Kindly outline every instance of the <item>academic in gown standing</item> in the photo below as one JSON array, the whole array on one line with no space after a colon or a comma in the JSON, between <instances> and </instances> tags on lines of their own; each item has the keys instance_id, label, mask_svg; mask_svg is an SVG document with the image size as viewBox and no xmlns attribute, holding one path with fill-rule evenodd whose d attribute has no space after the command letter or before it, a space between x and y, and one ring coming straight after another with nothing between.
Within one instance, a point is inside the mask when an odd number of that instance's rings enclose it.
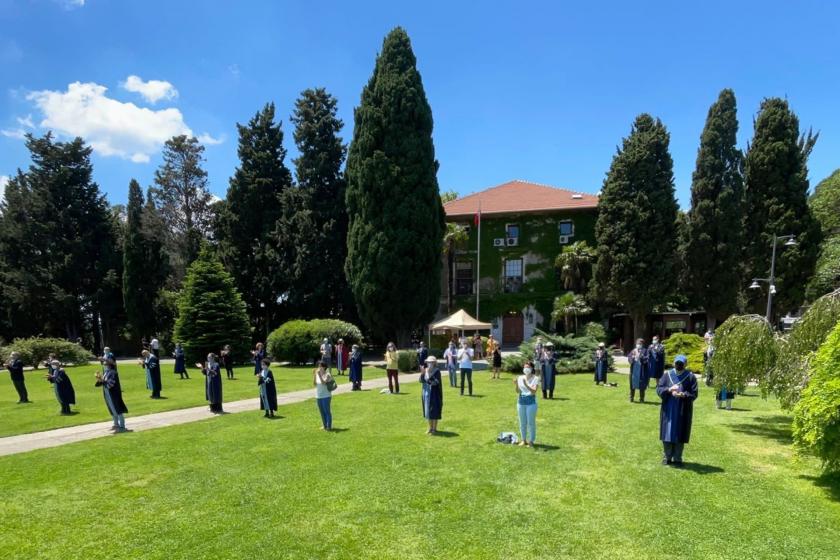
<instances>
[{"instance_id":1,"label":"academic in gown standing","mask_svg":"<svg viewBox=\"0 0 840 560\"><path fill-rule=\"evenodd\" d=\"M205 366L197 362L196 367L200 369L205 377L205 389L206 399L209 404L210 411L214 413L222 413L223 409L222 402L223 402L222 387L221 368L219 364L216 360L216 356L212 353L207 355L207 362Z\"/></svg>"},{"instance_id":2,"label":"academic in gown standing","mask_svg":"<svg viewBox=\"0 0 840 560\"><path fill-rule=\"evenodd\" d=\"M273 374L269 368L270 364L270 360L264 359L262 363L262 368L260 374L256 375L259 388L260 396L260 409L265 411L264 417L274 417L274 414L277 409L277 395L275 382Z\"/></svg>"},{"instance_id":3,"label":"academic in gown standing","mask_svg":"<svg viewBox=\"0 0 840 560\"><path fill-rule=\"evenodd\" d=\"M362 355L358 345L353 345L349 358L349 374L352 385L352 390L357 391L361 390L363 374L362 365Z\"/></svg>"},{"instance_id":4,"label":"academic in gown standing","mask_svg":"<svg viewBox=\"0 0 840 560\"><path fill-rule=\"evenodd\" d=\"M542 384L542 391L543 399L553 399L556 381L556 359L553 342L545 343L541 362Z\"/></svg>"},{"instance_id":5,"label":"academic in gown standing","mask_svg":"<svg viewBox=\"0 0 840 560\"><path fill-rule=\"evenodd\" d=\"M181 379L189 379L189 375L186 368L185 361L185 353L180 343L176 343L175 347L174 356L175 362L174 369L174 373L179 374Z\"/></svg>"},{"instance_id":6,"label":"academic in gown standing","mask_svg":"<svg viewBox=\"0 0 840 560\"><path fill-rule=\"evenodd\" d=\"M106 359L104 365L104 372L96 374L96 386L101 386L103 390L103 395L107 408L113 419L113 425L112 430L119 432L126 432L124 414L128 413L128 409L123 400L121 386L115 360L111 359Z\"/></svg>"},{"instance_id":7,"label":"academic in gown standing","mask_svg":"<svg viewBox=\"0 0 840 560\"><path fill-rule=\"evenodd\" d=\"M638 339L636 346L628 355L628 361L630 365L630 402L634 402L635 394L638 389L640 395L640 402L645 402L645 393L649 383L649 359L648 354L645 348L643 339Z\"/></svg>"},{"instance_id":8,"label":"academic in gown standing","mask_svg":"<svg viewBox=\"0 0 840 560\"><path fill-rule=\"evenodd\" d=\"M74 387L69 377L60 365L59 361L55 360L50 363L50 370L46 378L53 386L56 398L61 408L60 415L71 415L70 405L76 404Z\"/></svg>"},{"instance_id":9,"label":"academic in gown standing","mask_svg":"<svg viewBox=\"0 0 840 560\"><path fill-rule=\"evenodd\" d=\"M258 342L255 347L255 350L251 351L255 366L254 374L257 375L259 374L262 368L262 360L266 358L267 356L266 352L262 343Z\"/></svg>"},{"instance_id":10,"label":"academic in gown standing","mask_svg":"<svg viewBox=\"0 0 840 560\"><path fill-rule=\"evenodd\" d=\"M678 355L674 361L674 367L663 374L657 386L657 393L662 400L660 415L660 439L663 443L664 453L662 465L672 464L678 467L683 465L683 449L685 444L689 443L691 433L693 414L693 403L698 395L698 386L696 376L690 371L686 369L688 359L683 355Z\"/></svg>"},{"instance_id":11,"label":"academic in gown standing","mask_svg":"<svg viewBox=\"0 0 840 560\"><path fill-rule=\"evenodd\" d=\"M442 416L442 390L441 375L435 356L429 356L426 360L425 372L420 375L420 380L423 389L422 393L424 417L429 421L429 427L427 433L433 435L437 433L437 425Z\"/></svg>"},{"instance_id":12,"label":"academic in gown standing","mask_svg":"<svg viewBox=\"0 0 840 560\"><path fill-rule=\"evenodd\" d=\"M143 352L144 363L147 373L147 386L152 392L149 398L156 399L160 399L161 397L162 383L159 358L149 351L145 350Z\"/></svg>"},{"instance_id":13,"label":"academic in gown standing","mask_svg":"<svg viewBox=\"0 0 840 560\"><path fill-rule=\"evenodd\" d=\"M5 364L10 374L10 377L15 388L19 396L18 404L30 403L28 396L28 392L25 385L24 370L24 366L22 360L20 360L18 352L11 352L9 362Z\"/></svg>"},{"instance_id":14,"label":"academic in gown standing","mask_svg":"<svg viewBox=\"0 0 840 560\"><path fill-rule=\"evenodd\" d=\"M651 344L648 348L650 371L650 376L658 382L664 372L666 358L664 345L659 342L659 337L654 336Z\"/></svg>"},{"instance_id":15,"label":"academic in gown standing","mask_svg":"<svg viewBox=\"0 0 840 560\"><path fill-rule=\"evenodd\" d=\"M597 385L602 383L606 385L607 383L607 377L609 364L607 351L604 343L599 343L599 347L595 352L595 371L594 380Z\"/></svg>"}]
</instances>

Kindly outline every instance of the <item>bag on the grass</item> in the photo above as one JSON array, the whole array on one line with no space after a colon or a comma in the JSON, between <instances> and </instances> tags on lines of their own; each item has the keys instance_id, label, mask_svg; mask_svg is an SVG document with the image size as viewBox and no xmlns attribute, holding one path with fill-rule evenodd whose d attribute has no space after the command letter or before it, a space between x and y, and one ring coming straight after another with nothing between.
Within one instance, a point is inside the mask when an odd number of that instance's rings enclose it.
<instances>
[{"instance_id":1,"label":"bag on the grass","mask_svg":"<svg viewBox=\"0 0 840 560\"><path fill-rule=\"evenodd\" d=\"M501 432L497 438L497 442L507 444L514 444L518 443L518 439L515 433L511 432Z\"/></svg>"}]
</instances>

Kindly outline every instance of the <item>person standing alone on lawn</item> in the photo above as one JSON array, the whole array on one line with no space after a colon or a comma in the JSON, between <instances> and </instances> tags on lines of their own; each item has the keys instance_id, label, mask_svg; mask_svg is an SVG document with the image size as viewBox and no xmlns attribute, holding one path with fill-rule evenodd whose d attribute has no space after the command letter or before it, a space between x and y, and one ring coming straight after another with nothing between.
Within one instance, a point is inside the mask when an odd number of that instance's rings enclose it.
<instances>
[{"instance_id":1,"label":"person standing alone on lawn","mask_svg":"<svg viewBox=\"0 0 840 560\"><path fill-rule=\"evenodd\" d=\"M395 345L393 342L389 342L384 356L386 364L386 371L388 379L389 391L392 394L399 394L398 361L398 353Z\"/></svg>"},{"instance_id":2,"label":"person standing alone on lawn","mask_svg":"<svg viewBox=\"0 0 840 560\"><path fill-rule=\"evenodd\" d=\"M255 347L255 350L251 351L253 358L255 367L254 374L256 375L260 373L262 366L262 361L266 356L266 351L265 351L262 343L258 342ZM232 375L232 371L228 375Z\"/></svg>"},{"instance_id":3,"label":"person standing alone on lawn","mask_svg":"<svg viewBox=\"0 0 840 560\"><path fill-rule=\"evenodd\" d=\"M460 389L460 393L463 397L464 391L465 378L468 382L469 395L472 396L473 392L472 372L473 370L473 359L474 353L473 348L469 347L469 344L465 341L458 353L458 358L460 370L460 376L461 380Z\"/></svg>"},{"instance_id":4,"label":"person standing alone on lawn","mask_svg":"<svg viewBox=\"0 0 840 560\"><path fill-rule=\"evenodd\" d=\"M348 367L349 357L349 351L343 340L344 339L339 339L335 348L337 371L338 369L338 375L345 375L345 371Z\"/></svg>"},{"instance_id":5,"label":"person standing alone on lawn","mask_svg":"<svg viewBox=\"0 0 840 560\"><path fill-rule=\"evenodd\" d=\"M648 348L649 361L650 367L650 377L654 378L657 384L664 371L666 357L664 345L659 340L659 336L654 336L651 344Z\"/></svg>"},{"instance_id":6,"label":"person standing alone on lawn","mask_svg":"<svg viewBox=\"0 0 840 560\"><path fill-rule=\"evenodd\" d=\"M630 402L634 402L636 390L639 391L641 404L645 402L645 393L649 383L649 361L648 354L644 346L644 339L637 339L636 347L628 354L628 361L630 365Z\"/></svg>"},{"instance_id":7,"label":"person standing alone on lawn","mask_svg":"<svg viewBox=\"0 0 840 560\"><path fill-rule=\"evenodd\" d=\"M443 356L446 361L449 377L451 387L458 387L457 376L457 351L455 342L452 339L449 343L448 347L445 351Z\"/></svg>"},{"instance_id":8,"label":"person standing alone on lawn","mask_svg":"<svg viewBox=\"0 0 840 560\"><path fill-rule=\"evenodd\" d=\"M436 434L438 421L442 418L442 382L440 370L437 366L437 359L433 356L429 356L426 360L419 380L422 385L422 401L424 417L428 420L429 427L426 433L432 435Z\"/></svg>"},{"instance_id":9,"label":"person standing alone on lawn","mask_svg":"<svg viewBox=\"0 0 840 560\"><path fill-rule=\"evenodd\" d=\"M180 375L180 379L189 379L189 375L186 369L185 360L185 353L180 343L175 343L174 357L175 361L174 368L174 373Z\"/></svg>"},{"instance_id":10,"label":"person standing alone on lawn","mask_svg":"<svg viewBox=\"0 0 840 560\"><path fill-rule=\"evenodd\" d=\"M425 362L429 355L429 351L424 342L420 341L417 353L419 369L421 372L425 370Z\"/></svg>"},{"instance_id":11,"label":"person standing alone on lawn","mask_svg":"<svg viewBox=\"0 0 840 560\"><path fill-rule=\"evenodd\" d=\"M50 368L48 373L45 377L53 386L57 401L59 402L61 408L60 415L71 415L70 405L75 404L75 392L71 381L58 360L52 360L50 363Z\"/></svg>"},{"instance_id":12,"label":"person standing alone on lawn","mask_svg":"<svg viewBox=\"0 0 840 560\"><path fill-rule=\"evenodd\" d=\"M553 343L549 342L544 345L542 360L542 393L543 399L553 399L553 394L555 389L556 379L556 360Z\"/></svg>"},{"instance_id":13,"label":"person standing alone on lawn","mask_svg":"<svg viewBox=\"0 0 840 560\"><path fill-rule=\"evenodd\" d=\"M607 351L603 342L598 344L598 347L595 352L595 381L596 385L602 384L607 385L607 376L609 364Z\"/></svg>"},{"instance_id":14,"label":"person standing alone on lawn","mask_svg":"<svg viewBox=\"0 0 840 560\"><path fill-rule=\"evenodd\" d=\"M95 385L103 387L103 396L109 412L112 416L113 422L112 431L121 433L126 431L125 425L124 414L128 413L128 409L123 400L121 386L118 374L116 368L116 362L112 359L107 359L104 363L104 372L97 372Z\"/></svg>"},{"instance_id":15,"label":"person standing alone on lawn","mask_svg":"<svg viewBox=\"0 0 840 560\"><path fill-rule=\"evenodd\" d=\"M266 358L262 362L262 368L260 374L257 375L260 397L260 408L265 411L264 417L274 417L274 414L277 409L277 395L275 381L273 374L270 369L270 360Z\"/></svg>"},{"instance_id":16,"label":"person standing alone on lawn","mask_svg":"<svg viewBox=\"0 0 840 560\"><path fill-rule=\"evenodd\" d=\"M5 365L10 374L11 379L19 398L18 404L30 403L27 390L25 385L24 370L23 362L20 360L20 356L18 352L11 352L9 360Z\"/></svg>"},{"instance_id":17,"label":"person standing alone on lawn","mask_svg":"<svg viewBox=\"0 0 840 560\"><path fill-rule=\"evenodd\" d=\"M534 370L534 364L530 361L525 363L523 370L523 375L519 376L515 381L515 385L518 396L517 409L520 427L520 434L521 440L518 445L532 447L535 443L537 403L536 396L540 381Z\"/></svg>"},{"instance_id":18,"label":"person standing alone on lawn","mask_svg":"<svg viewBox=\"0 0 840 560\"><path fill-rule=\"evenodd\" d=\"M152 353L150 351L144 350L142 354L143 358L143 364L147 372L147 382L151 385L146 387L152 391L150 398L155 399L160 399L161 397L162 384L159 359Z\"/></svg>"},{"instance_id":19,"label":"person standing alone on lawn","mask_svg":"<svg viewBox=\"0 0 840 560\"><path fill-rule=\"evenodd\" d=\"M660 415L660 439L663 443L664 453L662 465L672 464L680 468L683 464L683 449L685 444L689 443L693 416L693 403L698 395L698 386L696 377L691 371L687 370L687 358L683 355L678 355L674 361L674 367L662 375L657 386L657 393L662 400Z\"/></svg>"},{"instance_id":20,"label":"person standing alone on lawn","mask_svg":"<svg viewBox=\"0 0 840 560\"><path fill-rule=\"evenodd\" d=\"M322 423L322 429L328 431L332 431L331 396L331 392L335 387L335 382L331 375L327 369L327 363L321 360L318 369L314 370L314 383L316 391L316 400Z\"/></svg>"},{"instance_id":21,"label":"person standing alone on lawn","mask_svg":"<svg viewBox=\"0 0 840 560\"><path fill-rule=\"evenodd\" d=\"M220 354L222 365L225 369L227 378L230 380L234 379L233 362L233 358L232 351L230 345L225 345Z\"/></svg>"},{"instance_id":22,"label":"person standing alone on lawn","mask_svg":"<svg viewBox=\"0 0 840 560\"><path fill-rule=\"evenodd\" d=\"M216 414L223 414L223 396L221 372L220 366L217 362L216 357L213 353L207 355L206 364L196 363L196 367L200 369L205 377L205 389L206 399L209 404L210 411Z\"/></svg>"},{"instance_id":23,"label":"person standing alone on lawn","mask_svg":"<svg viewBox=\"0 0 840 560\"><path fill-rule=\"evenodd\" d=\"M360 391L362 386L363 372L362 356L360 348L358 345L354 344L349 357L349 374L352 385L352 391Z\"/></svg>"}]
</instances>

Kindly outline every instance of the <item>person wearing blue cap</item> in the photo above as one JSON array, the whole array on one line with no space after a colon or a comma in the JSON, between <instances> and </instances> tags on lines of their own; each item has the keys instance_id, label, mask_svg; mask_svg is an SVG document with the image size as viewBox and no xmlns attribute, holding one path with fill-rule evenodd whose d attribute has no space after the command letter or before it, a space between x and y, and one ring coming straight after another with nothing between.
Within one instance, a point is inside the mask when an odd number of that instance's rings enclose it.
<instances>
[{"instance_id":1,"label":"person wearing blue cap","mask_svg":"<svg viewBox=\"0 0 840 560\"><path fill-rule=\"evenodd\" d=\"M674 359L674 367L663 374L657 385L657 393L662 400L660 415L660 438L663 443L664 453L662 464L678 467L683 466L683 447L689 442L692 424L693 412L693 403L698 395L698 386L696 376L687 369L687 357L681 354Z\"/></svg>"}]
</instances>

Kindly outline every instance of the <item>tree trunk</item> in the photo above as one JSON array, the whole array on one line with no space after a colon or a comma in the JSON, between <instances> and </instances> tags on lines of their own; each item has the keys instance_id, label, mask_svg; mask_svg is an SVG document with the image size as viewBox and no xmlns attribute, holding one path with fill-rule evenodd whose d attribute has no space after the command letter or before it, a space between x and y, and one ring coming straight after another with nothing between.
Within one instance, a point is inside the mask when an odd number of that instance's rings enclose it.
<instances>
[{"instance_id":1,"label":"tree trunk","mask_svg":"<svg viewBox=\"0 0 840 560\"><path fill-rule=\"evenodd\" d=\"M634 338L633 343L640 338L645 339L645 325L646 313L635 312L630 314L633 321L633 326Z\"/></svg>"}]
</instances>

